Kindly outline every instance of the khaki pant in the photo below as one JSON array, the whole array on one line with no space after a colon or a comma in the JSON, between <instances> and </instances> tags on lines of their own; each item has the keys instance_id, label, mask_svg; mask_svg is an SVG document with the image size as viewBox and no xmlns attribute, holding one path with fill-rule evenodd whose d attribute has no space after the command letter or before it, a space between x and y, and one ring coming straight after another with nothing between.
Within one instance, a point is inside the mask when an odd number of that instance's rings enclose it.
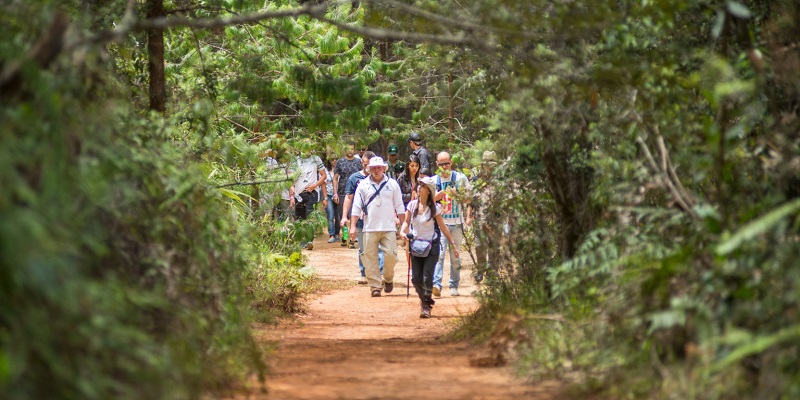
<instances>
[{"instance_id":1,"label":"khaki pant","mask_svg":"<svg viewBox=\"0 0 800 400\"><path fill-rule=\"evenodd\" d=\"M383 281L389 283L393 283L394 269L397 259L396 231L390 231L388 232L363 232L363 248L362 261L364 265L369 286L373 289L380 289L382 286L378 255L379 249L379 244L384 250L384 256Z\"/></svg>"}]
</instances>

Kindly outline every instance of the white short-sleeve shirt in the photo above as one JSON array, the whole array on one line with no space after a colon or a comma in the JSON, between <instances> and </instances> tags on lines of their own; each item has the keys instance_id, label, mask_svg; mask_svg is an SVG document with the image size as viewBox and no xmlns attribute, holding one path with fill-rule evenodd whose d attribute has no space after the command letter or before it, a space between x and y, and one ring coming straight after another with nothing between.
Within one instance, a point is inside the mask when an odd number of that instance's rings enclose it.
<instances>
[{"instance_id":1,"label":"white short-sleeve shirt","mask_svg":"<svg viewBox=\"0 0 800 400\"><path fill-rule=\"evenodd\" d=\"M404 214L405 210L403 205L401 189L396 181L385 175L383 179L380 183L374 182L370 176L363 179L358 186L354 195L353 204L352 215L360 217L364 220L363 232L385 232L396 231L395 220L397 214ZM365 205L381 185L383 185L378 196L369 204L365 211Z\"/></svg>"},{"instance_id":2,"label":"white short-sleeve shirt","mask_svg":"<svg viewBox=\"0 0 800 400\"><path fill-rule=\"evenodd\" d=\"M413 233L415 238L419 238L425 240L433 240L435 233L435 226L436 222L435 217L431 217L430 213L431 209L427 208L425 213L414 216L414 213L418 203L418 200L413 200L408 204L407 209L411 215L411 219L410 223L411 229L411 233ZM436 207L437 211L437 215L441 215L441 206L437 203Z\"/></svg>"}]
</instances>

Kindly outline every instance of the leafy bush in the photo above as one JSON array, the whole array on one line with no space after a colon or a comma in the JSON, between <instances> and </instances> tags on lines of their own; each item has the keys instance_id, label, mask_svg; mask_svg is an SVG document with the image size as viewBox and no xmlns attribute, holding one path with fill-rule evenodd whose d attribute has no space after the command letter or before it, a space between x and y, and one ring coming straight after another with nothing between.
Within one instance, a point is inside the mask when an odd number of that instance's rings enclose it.
<instances>
[{"instance_id":1,"label":"leafy bush","mask_svg":"<svg viewBox=\"0 0 800 400\"><path fill-rule=\"evenodd\" d=\"M788 71L799 63L796 53L787 56L784 43L797 41L797 2L721 1L712 4L694 1L670 1L620 8L579 1L544 11L519 10L518 17L537 27L537 47L503 43L520 51L506 59L528 64L516 68L489 62L487 67L507 71L506 91L491 92L500 98L488 119L500 127L493 147L503 158L482 194L476 220L487 222L488 231L508 233L493 264L495 276L481 290L481 309L460 332L492 343L491 329L510 315L516 316L527 340L518 343L519 364L529 375L574 378L586 388L620 398L795 398L800 392L798 317L798 200L797 75ZM563 319L564 323L542 320L541 315Z\"/></svg>"},{"instance_id":2,"label":"leafy bush","mask_svg":"<svg viewBox=\"0 0 800 400\"><path fill-rule=\"evenodd\" d=\"M15 93L4 93L0 133L0 283L0 397L11 399L46 398L108 399L197 398L203 389L224 389L251 372L264 373L260 352L250 335L243 293L243 261L236 238L236 224L218 191L211 188L172 136L178 136L171 122L132 113L112 84L96 82L84 87L86 75L104 70L91 63L88 71L63 66L56 74L26 66L24 85Z\"/></svg>"},{"instance_id":3,"label":"leafy bush","mask_svg":"<svg viewBox=\"0 0 800 400\"><path fill-rule=\"evenodd\" d=\"M314 271L309 267L303 265L301 253L294 253L288 257L273 253L266 257L263 263L250 267L245 275L245 282L250 303L250 307L261 315L272 316L276 312L280 312L290 314L302 311L304 306L303 301L313 287Z\"/></svg>"}]
</instances>

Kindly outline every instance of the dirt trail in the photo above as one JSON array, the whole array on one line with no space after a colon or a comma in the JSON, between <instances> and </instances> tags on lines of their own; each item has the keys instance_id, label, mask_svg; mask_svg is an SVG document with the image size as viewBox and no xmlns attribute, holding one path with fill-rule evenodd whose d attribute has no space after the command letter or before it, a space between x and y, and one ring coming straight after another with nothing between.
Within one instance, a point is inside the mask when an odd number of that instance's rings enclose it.
<instances>
[{"instance_id":1,"label":"dirt trail","mask_svg":"<svg viewBox=\"0 0 800 400\"><path fill-rule=\"evenodd\" d=\"M367 286L354 283L358 276L357 251L341 247L338 243L328 244L325 238L316 238L314 251L304 251L322 279L344 282L341 289L310 299L308 313L278 326L257 326L254 331L259 340L276 344L277 349L270 359L271 374L267 380L268 394L249 394L250 399L414 399L448 400L453 399L558 399L558 385L554 383L531 384L515 378L509 368L473 368L468 359L478 350L465 343L446 343L440 339L451 329L456 318L474 310L478 304L472 294L476 288L467 269L462 272L461 297L450 297L447 288L436 302L431 319L419 319L419 301L412 287L406 299L407 261L401 252L396 269L394 292L371 299ZM445 286L450 275L445 267Z\"/></svg>"}]
</instances>

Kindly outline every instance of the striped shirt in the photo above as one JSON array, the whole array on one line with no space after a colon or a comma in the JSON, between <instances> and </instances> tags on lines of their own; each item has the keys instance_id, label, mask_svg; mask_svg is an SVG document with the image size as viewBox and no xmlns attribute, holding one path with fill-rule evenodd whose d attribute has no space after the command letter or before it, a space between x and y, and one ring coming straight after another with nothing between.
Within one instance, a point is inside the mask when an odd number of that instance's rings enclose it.
<instances>
[{"instance_id":1,"label":"striped shirt","mask_svg":"<svg viewBox=\"0 0 800 400\"><path fill-rule=\"evenodd\" d=\"M463 205L447 194L440 200L442 211L442 217L447 225L458 225L462 224L463 216ZM451 171L450 177L443 177L437 174L436 177L436 184L437 192L453 187L457 190L470 189L471 187L468 178L462 173L455 171Z\"/></svg>"}]
</instances>

